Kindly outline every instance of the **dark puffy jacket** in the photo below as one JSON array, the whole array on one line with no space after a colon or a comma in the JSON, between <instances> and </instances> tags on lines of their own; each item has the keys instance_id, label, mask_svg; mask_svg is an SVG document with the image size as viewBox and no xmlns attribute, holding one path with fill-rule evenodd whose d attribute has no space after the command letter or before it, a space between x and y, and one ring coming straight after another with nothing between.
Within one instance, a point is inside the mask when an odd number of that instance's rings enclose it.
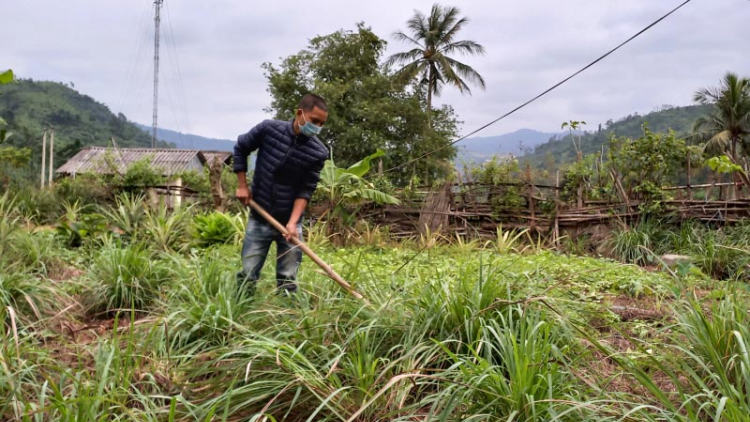
<instances>
[{"instance_id":1,"label":"dark puffy jacket","mask_svg":"<svg viewBox=\"0 0 750 422\"><path fill-rule=\"evenodd\" d=\"M247 158L253 151L258 150L256 163L251 187L253 199L282 224L286 224L290 218L294 202L298 198L310 199L317 186L324 163L329 156L329 151L317 137L308 137L294 134L292 121L265 120L245 134L239 136L234 149L234 172L248 172ZM254 218L260 218L254 211Z\"/></svg>"}]
</instances>

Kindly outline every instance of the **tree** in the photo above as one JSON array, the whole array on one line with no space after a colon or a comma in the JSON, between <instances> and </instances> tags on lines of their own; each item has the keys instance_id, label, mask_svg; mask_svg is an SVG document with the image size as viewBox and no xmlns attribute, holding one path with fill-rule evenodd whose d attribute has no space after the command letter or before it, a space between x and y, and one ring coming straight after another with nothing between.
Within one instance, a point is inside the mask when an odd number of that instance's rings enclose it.
<instances>
[{"instance_id":1,"label":"tree","mask_svg":"<svg viewBox=\"0 0 750 422\"><path fill-rule=\"evenodd\" d=\"M750 79L738 77L735 73L728 72L723 78L719 87L713 87L705 88L695 93L694 100L703 105L712 105L713 109L708 115L699 117L694 123L693 130L699 139L707 140L705 150L710 156L716 156L728 153L733 162L740 163L740 158L736 147L739 142L745 156L750 154L750 91ZM737 190L736 183L734 192L736 196Z\"/></svg>"},{"instance_id":2,"label":"tree","mask_svg":"<svg viewBox=\"0 0 750 422\"><path fill-rule=\"evenodd\" d=\"M6 190L10 182L10 171L28 165L31 155L31 150L28 148L17 148L6 144L13 135L13 133L7 130L5 121L0 117L0 173L3 177L3 183Z\"/></svg>"},{"instance_id":3,"label":"tree","mask_svg":"<svg viewBox=\"0 0 750 422\"><path fill-rule=\"evenodd\" d=\"M346 167L381 149L386 153L380 159L384 168L392 168L430 151L439 150L425 159L412 162L408 168L401 168L389 174L393 183L404 184L414 174L436 177L445 175L451 170L445 165L455 154L455 148L450 146L450 141L456 136L458 123L452 108L445 106L435 112L433 117L435 130L425 134L424 128L428 121L427 112L422 108L423 94L419 89L394 82L393 75L380 63L386 43L361 22L355 31L338 31L328 35L313 38L307 48L283 60L279 66L268 63L263 64L269 84L268 91L273 99L267 111L273 112L277 119L291 119L302 95L312 92L322 95L328 102L329 117L320 139L328 145L337 164Z\"/></svg>"},{"instance_id":4,"label":"tree","mask_svg":"<svg viewBox=\"0 0 750 422\"><path fill-rule=\"evenodd\" d=\"M565 122L561 124L561 129L568 127L569 129L570 136L577 154L577 159L580 160L582 156L580 145L580 138L578 143L576 143L576 139L572 131L576 131L582 126L586 125L586 121L580 121L570 120L569 122Z\"/></svg>"},{"instance_id":5,"label":"tree","mask_svg":"<svg viewBox=\"0 0 750 422\"><path fill-rule=\"evenodd\" d=\"M650 132L648 125L644 123L642 136L636 139L628 137L617 137L612 134L608 150L609 164L621 177L622 184L632 200L634 194L645 201L640 207L645 211L654 211L661 210L663 200L667 198L666 192L661 187L676 183L681 170L685 169L687 156L689 151L684 140L677 137L672 129L667 134Z\"/></svg>"},{"instance_id":6,"label":"tree","mask_svg":"<svg viewBox=\"0 0 750 422\"><path fill-rule=\"evenodd\" d=\"M729 72L724 77L719 87L713 87L705 88L695 93L694 100L703 105L713 105L713 110L706 116L701 116L695 121L693 129L698 136L708 141L706 145L709 151L724 152L730 152L733 159L739 160L736 147L738 143L742 146L744 155L750 154L750 146L748 136L750 132L750 78L739 78L736 74Z\"/></svg>"},{"instance_id":7,"label":"tree","mask_svg":"<svg viewBox=\"0 0 750 422\"><path fill-rule=\"evenodd\" d=\"M484 55L484 47L472 40L455 40L457 33L469 22L468 18L459 18L460 9L453 7L443 7L438 4L434 4L428 17L416 10L414 16L406 22L411 35L399 31L394 34L395 39L413 44L414 48L408 51L395 54L388 59L387 65L404 65L396 74L405 80L419 78L420 84L426 86L428 112L432 107L432 95L439 96L442 91L442 85L447 84L455 87L462 93L472 93L466 81L479 85L484 90L485 82L482 76L471 67L451 57L455 53L463 55Z\"/></svg>"},{"instance_id":8,"label":"tree","mask_svg":"<svg viewBox=\"0 0 750 422\"><path fill-rule=\"evenodd\" d=\"M15 78L14 74L12 70L5 70L7 71L0 72L0 85L5 84L12 82Z\"/></svg>"}]
</instances>

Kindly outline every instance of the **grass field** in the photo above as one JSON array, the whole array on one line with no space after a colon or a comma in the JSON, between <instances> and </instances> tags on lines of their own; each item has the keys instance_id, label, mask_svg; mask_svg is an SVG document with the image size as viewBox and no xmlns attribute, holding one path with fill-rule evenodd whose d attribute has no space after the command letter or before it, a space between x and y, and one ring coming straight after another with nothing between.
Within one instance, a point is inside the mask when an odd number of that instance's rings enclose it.
<instances>
[{"instance_id":1,"label":"grass field","mask_svg":"<svg viewBox=\"0 0 750 422\"><path fill-rule=\"evenodd\" d=\"M350 297L306 259L299 275L301 292L291 298L274 294L273 263L268 262L258 293L251 297L236 289L244 215L200 215L189 209L173 213L147 207L137 198L124 198L115 206L95 210L69 204L57 227L33 225L8 195L0 203L0 420L43 421L539 421L746 421L750 412L750 324L747 284L741 280L720 281L709 277L698 265L668 269L649 259L651 270L602 258L576 256L524 246L502 236L491 242L455 241L446 246L421 239L395 244L377 236L345 248L332 245L313 228L309 244L371 302L369 306Z\"/></svg>"}]
</instances>

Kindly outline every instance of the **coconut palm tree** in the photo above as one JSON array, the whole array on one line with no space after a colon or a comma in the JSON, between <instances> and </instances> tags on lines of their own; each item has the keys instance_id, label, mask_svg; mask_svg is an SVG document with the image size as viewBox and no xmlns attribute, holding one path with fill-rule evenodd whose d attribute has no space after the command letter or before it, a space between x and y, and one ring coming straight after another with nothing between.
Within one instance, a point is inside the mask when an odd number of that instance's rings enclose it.
<instances>
[{"instance_id":1,"label":"coconut palm tree","mask_svg":"<svg viewBox=\"0 0 750 422\"><path fill-rule=\"evenodd\" d=\"M713 87L705 88L695 93L693 100L703 105L713 105L713 110L709 115L698 118L694 123L693 130L697 138L706 140L705 151L714 156L728 153L734 163L740 163L740 157L737 150L737 144L740 144L744 156L750 155L750 112L750 79L738 77L735 73L728 72L723 78L719 87ZM733 194L737 194L737 185Z\"/></svg>"},{"instance_id":2,"label":"coconut palm tree","mask_svg":"<svg viewBox=\"0 0 750 422\"><path fill-rule=\"evenodd\" d=\"M484 90L485 82L482 76L471 67L453 58L455 53L463 55L484 54L484 47L472 40L456 40L457 33L469 22L468 18L459 18L460 9L453 7L443 7L438 4L433 4L429 17L418 11L406 22L411 36L402 31L394 32L395 39L413 44L413 49L392 55L387 62L387 66L404 65L395 75L405 81L419 78L420 84L426 88L427 98L427 109L431 111L433 95L439 96L445 84L453 86L463 93L472 93L467 82L479 85Z\"/></svg>"},{"instance_id":3,"label":"coconut palm tree","mask_svg":"<svg viewBox=\"0 0 750 422\"><path fill-rule=\"evenodd\" d=\"M700 137L707 141L707 149L715 151L729 152L735 161L740 161L737 152L737 143L741 145L744 155L750 154L750 140L748 136L750 132L750 78L739 78L736 74L729 72L723 78L719 87L713 87L705 88L695 93L693 100L703 105L713 105L714 109L709 115L698 118L694 124L693 131Z\"/></svg>"}]
</instances>

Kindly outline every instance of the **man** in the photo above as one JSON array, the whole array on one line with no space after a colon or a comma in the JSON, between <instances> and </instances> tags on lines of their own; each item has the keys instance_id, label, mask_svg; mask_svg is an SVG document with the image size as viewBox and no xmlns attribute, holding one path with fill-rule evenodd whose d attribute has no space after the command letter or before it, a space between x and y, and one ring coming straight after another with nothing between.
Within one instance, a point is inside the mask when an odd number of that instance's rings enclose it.
<instances>
[{"instance_id":1,"label":"man","mask_svg":"<svg viewBox=\"0 0 750 422\"><path fill-rule=\"evenodd\" d=\"M287 228L289 235L283 235L253 210L249 218L242 249L242 270L238 274L239 288L247 288L253 293L271 243L276 242L277 250L276 272L277 288L280 293L294 293L297 289L296 274L302 259L302 251L292 243L292 237L301 237L301 222L304 211L320 179L320 173L329 154L328 149L317 137L328 117L326 101L313 93L302 97L294 119L290 121L266 120L254 127L247 133L239 136L234 149L234 170L238 178L237 198L247 206L251 198ZM246 177L248 156L257 149L258 153L251 188L248 187Z\"/></svg>"}]
</instances>

